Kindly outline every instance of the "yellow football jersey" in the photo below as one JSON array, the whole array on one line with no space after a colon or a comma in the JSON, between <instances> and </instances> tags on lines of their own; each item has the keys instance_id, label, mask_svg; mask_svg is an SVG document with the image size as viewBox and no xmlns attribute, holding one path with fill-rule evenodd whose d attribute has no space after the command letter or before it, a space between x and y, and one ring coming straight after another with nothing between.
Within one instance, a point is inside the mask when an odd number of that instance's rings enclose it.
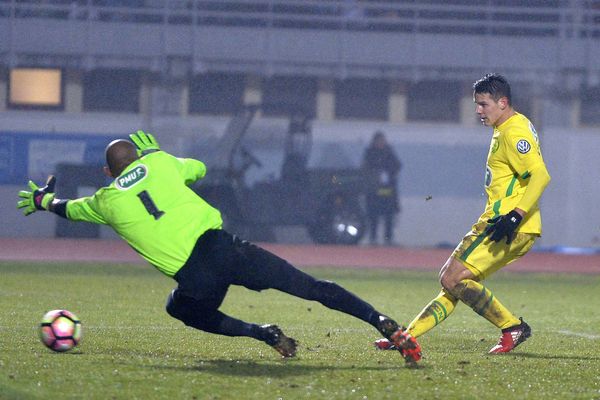
<instances>
[{"instance_id":1,"label":"yellow football jersey","mask_svg":"<svg viewBox=\"0 0 600 400\"><path fill-rule=\"evenodd\" d=\"M517 207L527 188L531 171L541 165L545 170L545 165L541 153L538 135L532 123L522 114L516 113L500 125L494 128L486 165L485 188L488 197L485 212L480 216L479 222L507 213ZM526 210L527 214L516 231L541 235L541 216L537 201L530 209Z\"/></svg>"}]
</instances>

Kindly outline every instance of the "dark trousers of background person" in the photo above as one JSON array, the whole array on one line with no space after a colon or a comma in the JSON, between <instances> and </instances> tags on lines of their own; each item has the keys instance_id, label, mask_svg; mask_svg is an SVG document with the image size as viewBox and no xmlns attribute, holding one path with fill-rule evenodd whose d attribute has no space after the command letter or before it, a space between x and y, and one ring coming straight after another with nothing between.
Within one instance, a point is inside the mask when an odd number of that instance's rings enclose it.
<instances>
[{"instance_id":1,"label":"dark trousers of background person","mask_svg":"<svg viewBox=\"0 0 600 400\"><path fill-rule=\"evenodd\" d=\"M368 193L366 197L366 212L368 220L370 240L371 244L377 244L377 235L380 222L383 219L384 231L384 237L383 237L385 244L392 244L394 237L395 216L399 212L400 208L394 191L385 195L381 195L381 191L386 188L380 189L376 192Z\"/></svg>"},{"instance_id":2,"label":"dark trousers of background person","mask_svg":"<svg viewBox=\"0 0 600 400\"><path fill-rule=\"evenodd\" d=\"M369 238L371 243L373 244L377 242L377 235L380 221L383 221L384 229L384 240L386 244L393 244L393 234L395 218L395 212L389 212L391 213L379 214L371 214L368 216L369 230Z\"/></svg>"}]
</instances>

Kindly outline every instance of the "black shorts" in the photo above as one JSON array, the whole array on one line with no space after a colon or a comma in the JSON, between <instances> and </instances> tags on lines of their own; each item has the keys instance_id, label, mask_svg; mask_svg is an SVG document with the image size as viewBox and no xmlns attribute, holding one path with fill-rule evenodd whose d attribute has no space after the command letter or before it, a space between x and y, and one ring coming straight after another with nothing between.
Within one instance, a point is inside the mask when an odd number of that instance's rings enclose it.
<instances>
[{"instance_id":1,"label":"black shorts","mask_svg":"<svg viewBox=\"0 0 600 400\"><path fill-rule=\"evenodd\" d=\"M252 290L259 291L270 288L277 289L295 295L305 297L307 292L314 287L315 279L294 267L283 259L251 243L240 239L223 230L209 230L199 238L186 264L175 274L174 278L178 283L178 295L188 297L201 302L207 307L219 308L230 285L240 285Z\"/></svg>"}]
</instances>

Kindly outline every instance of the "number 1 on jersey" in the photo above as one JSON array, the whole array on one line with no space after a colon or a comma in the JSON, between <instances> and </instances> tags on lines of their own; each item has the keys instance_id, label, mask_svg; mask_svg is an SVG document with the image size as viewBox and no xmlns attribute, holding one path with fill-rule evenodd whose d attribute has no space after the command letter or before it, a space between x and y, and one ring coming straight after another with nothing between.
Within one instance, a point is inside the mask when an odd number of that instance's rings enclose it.
<instances>
[{"instance_id":1,"label":"number 1 on jersey","mask_svg":"<svg viewBox=\"0 0 600 400\"><path fill-rule=\"evenodd\" d=\"M164 215L164 211L160 211L157 207L147 191L145 190L137 194L137 195L148 212L150 214L157 220L163 215Z\"/></svg>"}]
</instances>

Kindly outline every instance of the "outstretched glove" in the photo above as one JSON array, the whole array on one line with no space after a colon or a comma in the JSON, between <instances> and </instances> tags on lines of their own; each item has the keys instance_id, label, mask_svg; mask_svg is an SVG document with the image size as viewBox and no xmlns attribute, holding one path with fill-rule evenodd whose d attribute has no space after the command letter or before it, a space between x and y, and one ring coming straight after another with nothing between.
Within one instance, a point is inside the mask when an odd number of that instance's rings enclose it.
<instances>
[{"instance_id":1,"label":"outstretched glove","mask_svg":"<svg viewBox=\"0 0 600 400\"><path fill-rule=\"evenodd\" d=\"M128 135L137 148L138 156L143 156L150 153L155 152L160 150L159 146L153 135L149 133L147 134L141 130L136 131L138 132Z\"/></svg>"},{"instance_id":2,"label":"outstretched glove","mask_svg":"<svg viewBox=\"0 0 600 400\"><path fill-rule=\"evenodd\" d=\"M56 179L52 174L48 177L45 187L39 188L31 179L28 183L29 187L32 191L31 192L22 190L18 194L23 200L18 201L17 208L22 209L22 212L27 216L39 210L48 210L49 205L55 197L54 191Z\"/></svg>"},{"instance_id":3,"label":"outstretched glove","mask_svg":"<svg viewBox=\"0 0 600 400\"><path fill-rule=\"evenodd\" d=\"M498 216L487 221L489 224L485 230L485 235L490 236L490 240L497 242L501 241L502 239L506 237L506 244L510 244L516 235L515 231L523 218L520 214L513 210L507 214Z\"/></svg>"}]
</instances>

